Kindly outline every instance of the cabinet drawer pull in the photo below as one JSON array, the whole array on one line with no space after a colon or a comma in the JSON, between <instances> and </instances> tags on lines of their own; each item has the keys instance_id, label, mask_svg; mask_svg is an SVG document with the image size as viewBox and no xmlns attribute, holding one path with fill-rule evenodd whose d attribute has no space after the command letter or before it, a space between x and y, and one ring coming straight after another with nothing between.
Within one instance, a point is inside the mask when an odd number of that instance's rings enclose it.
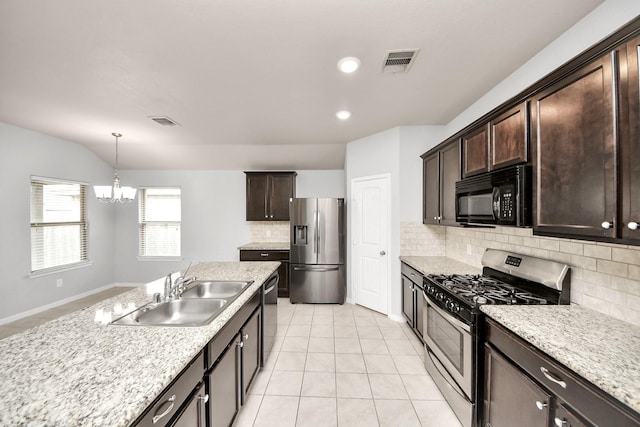
<instances>
[{"instance_id":1,"label":"cabinet drawer pull","mask_svg":"<svg viewBox=\"0 0 640 427\"><path fill-rule=\"evenodd\" d=\"M261 253L260 256L263 257L268 257L269 255L269 253Z\"/></svg>"},{"instance_id":2,"label":"cabinet drawer pull","mask_svg":"<svg viewBox=\"0 0 640 427\"><path fill-rule=\"evenodd\" d=\"M172 411L176 397L175 395L172 395L169 399L161 404L156 411L156 415L152 418L152 423L155 424L161 419L167 415ZM169 406L162 413L158 414L157 413L159 411L167 404L169 404Z\"/></svg>"},{"instance_id":3,"label":"cabinet drawer pull","mask_svg":"<svg viewBox=\"0 0 640 427\"><path fill-rule=\"evenodd\" d=\"M564 388L566 388L567 387L566 382L557 377L558 376L552 373L545 367L540 367L540 369L544 376L551 381L559 385Z\"/></svg>"},{"instance_id":4,"label":"cabinet drawer pull","mask_svg":"<svg viewBox=\"0 0 640 427\"><path fill-rule=\"evenodd\" d=\"M543 410L549 405L546 402L536 401L536 406L539 410Z\"/></svg>"}]
</instances>

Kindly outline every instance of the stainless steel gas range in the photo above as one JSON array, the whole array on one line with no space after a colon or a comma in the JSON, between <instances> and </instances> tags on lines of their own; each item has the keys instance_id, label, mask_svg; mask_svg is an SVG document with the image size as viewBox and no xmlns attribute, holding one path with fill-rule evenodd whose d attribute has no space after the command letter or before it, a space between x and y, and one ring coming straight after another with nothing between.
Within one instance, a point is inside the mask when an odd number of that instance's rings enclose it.
<instances>
[{"instance_id":1,"label":"stainless steel gas range","mask_svg":"<svg viewBox=\"0 0 640 427\"><path fill-rule=\"evenodd\" d=\"M464 427L475 427L480 425L480 411L482 399L482 376L483 357L480 306L484 304L568 304L570 291L570 269L566 264L488 248L482 256L483 275L427 275L424 280L423 331L426 351L425 366Z\"/></svg>"}]
</instances>

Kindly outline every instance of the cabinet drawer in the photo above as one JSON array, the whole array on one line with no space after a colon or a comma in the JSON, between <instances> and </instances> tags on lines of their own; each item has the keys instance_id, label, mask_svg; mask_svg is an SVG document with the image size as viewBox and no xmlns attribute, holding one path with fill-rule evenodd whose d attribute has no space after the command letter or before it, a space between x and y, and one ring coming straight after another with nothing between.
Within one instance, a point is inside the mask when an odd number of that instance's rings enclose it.
<instances>
[{"instance_id":1,"label":"cabinet drawer","mask_svg":"<svg viewBox=\"0 0 640 427\"><path fill-rule=\"evenodd\" d=\"M220 330L207 346L207 370L213 366L217 360L235 337L254 311L259 307L261 291L260 287L256 292L231 319L227 323L222 330Z\"/></svg>"},{"instance_id":2,"label":"cabinet drawer","mask_svg":"<svg viewBox=\"0 0 640 427\"><path fill-rule=\"evenodd\" d=\"M627 425L633 425L639 422L640 416L609 395L531 345L491 320L487 318L487 340L497 349L548 390L572 407L582 416L597 426Z\"/></svg>"},{"instance_id":3,"label":"cabinet drawer","mask_svg":"<svg viewBox=\"0 0 640 427\"><path fill-rule=\"evenodd\" d=\"M240 261L282 261L280 260L289 261L289 251L287 250L278 251L270 250L240 250Z\"/></svg>"},{"instance_id":4,"label":"cabinet drawer","mask_svg":"<svg viewBox=\"0 0 640 427\"><path fill-rule=\"evenodd\" d=\"M171 418L175 415L202 379L204 374L204 352L200 352L182 372L172 384L167 388L147 411L134 425L139 426L150 426L166 425Z\"/></svg>"},{"instance_id":5,"label":"cabinet drawer","mask_svg":"<svg viewBox=\"0 0 640 427\"><path fill-rule=\"evenodd\" d=\"M422 282L423 278L422 274L413 268L403 262L401 264L401 273L406 276L413 282L422 285Z\"/></svg>"}]
</instances>

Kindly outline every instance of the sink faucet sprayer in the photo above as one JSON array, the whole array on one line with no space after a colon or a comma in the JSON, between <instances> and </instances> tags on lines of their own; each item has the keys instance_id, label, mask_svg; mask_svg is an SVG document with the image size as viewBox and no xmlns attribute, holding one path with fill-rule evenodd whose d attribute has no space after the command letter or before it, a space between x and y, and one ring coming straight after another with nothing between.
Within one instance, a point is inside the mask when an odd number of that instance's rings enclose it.
<instances>
[{"instance_id":1,"label":"sink faucet sprayer","mask_svg":"<svg viewBox=\"0 0 640 427\"><path fill-rule=\"evenodd\" d=\"M172 273L170 273L166 276L164 286L164 300L166 301L180 298L185 286L195 280L195 277L190 278L186 278L187 273L192 263L191 261L190 263L182 275L178 277L172 282Z\"/></svg>"}]
</instances>

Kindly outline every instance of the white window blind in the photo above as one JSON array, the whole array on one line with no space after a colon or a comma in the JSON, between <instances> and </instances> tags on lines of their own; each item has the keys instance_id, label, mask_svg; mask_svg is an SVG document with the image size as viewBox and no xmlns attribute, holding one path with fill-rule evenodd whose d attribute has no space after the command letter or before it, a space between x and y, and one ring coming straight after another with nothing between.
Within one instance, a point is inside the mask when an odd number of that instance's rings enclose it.
<instances>
[{"instance_id":1,"label":"white window blind","mask_svg":"<svg viewBox=\"0 0 640 427\"><path fill-rule=\"evenodd\" d=\"M86 185L81 184L31 177L30 206L31 238L31 271L34 272L87 261Z\"/></svg>"},{"instance_id":2,"label":"white window blind","mask_svg":"<svg viewBox=\"0 0 640 427\"><path fill-rule=\"evenodd\" d=\"M147 188L140 190L139 203L139 255L150 257L181 256L181 190L177 188Z\"/></svg>"}]
</instances>

